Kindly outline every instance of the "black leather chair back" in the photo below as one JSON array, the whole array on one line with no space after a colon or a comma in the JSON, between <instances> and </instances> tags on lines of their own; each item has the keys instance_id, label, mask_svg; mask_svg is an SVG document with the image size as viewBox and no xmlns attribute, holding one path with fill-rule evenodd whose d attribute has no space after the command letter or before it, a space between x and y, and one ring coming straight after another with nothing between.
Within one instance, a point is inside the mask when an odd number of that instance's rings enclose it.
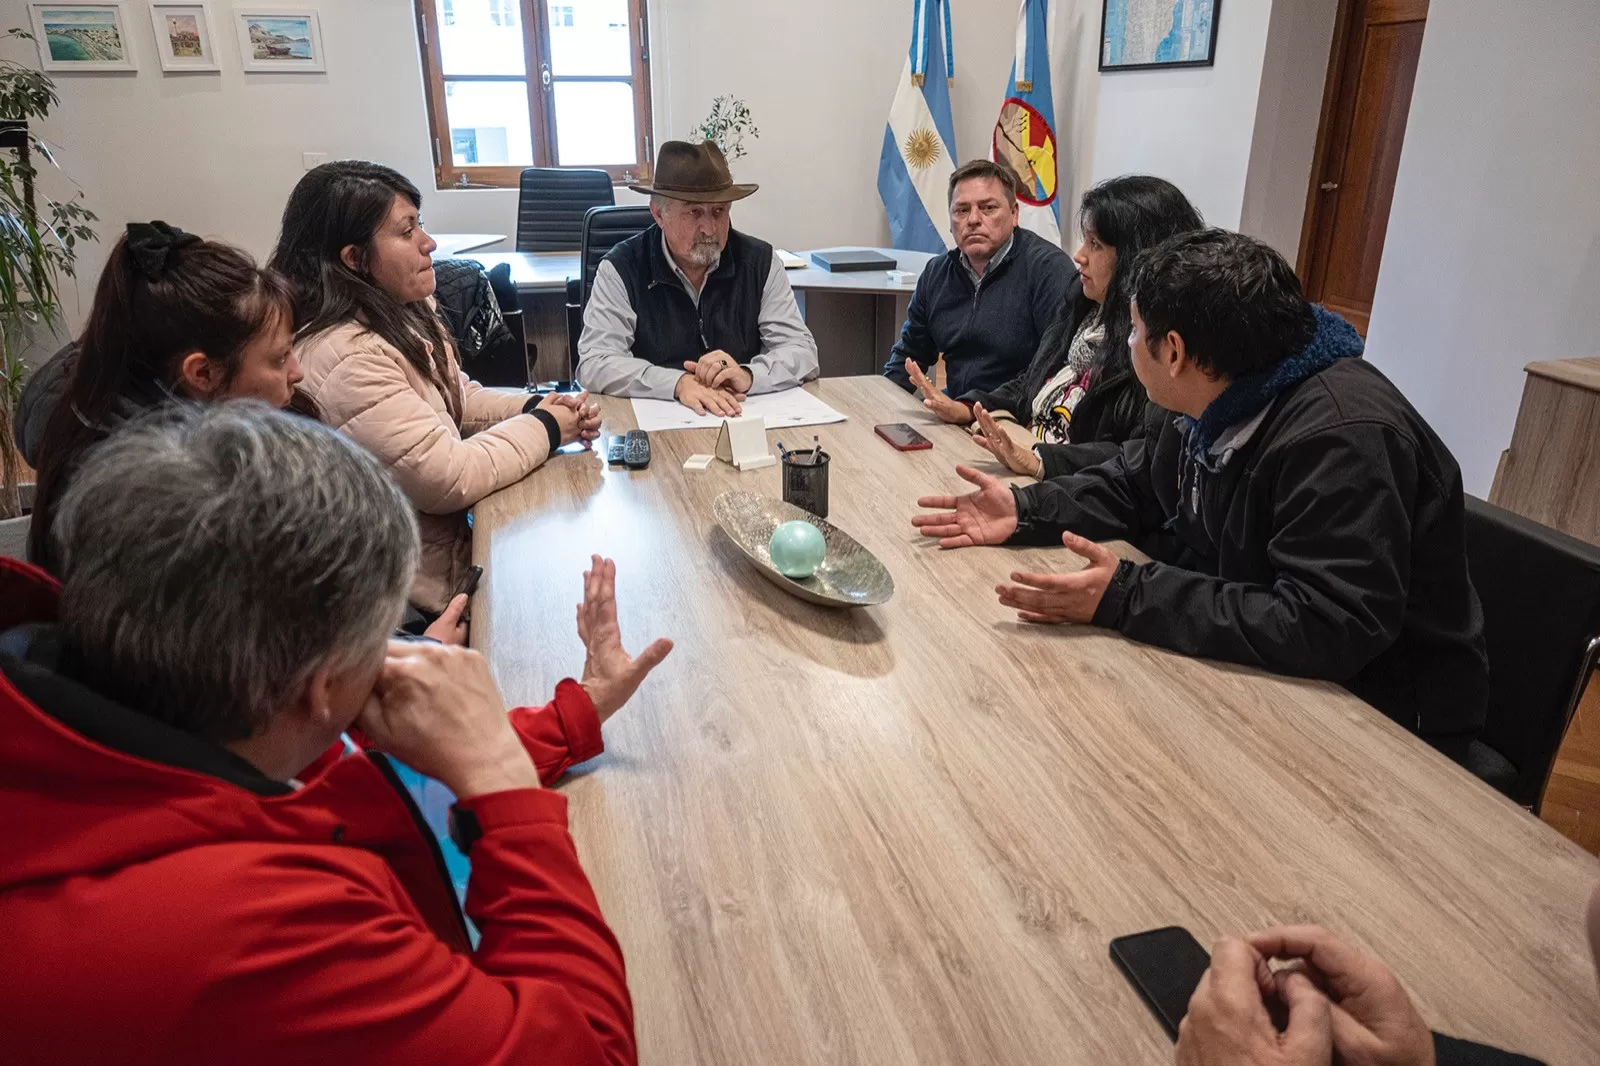
<instances>
[{"instance_id":1,"label":"black leather chair back","mask_svg":"<svg viewBox=\"0 0 1600 1066\"><path fill-rule=\"evenodd\" d=\"M575 251L581 247L582 228L585 212L591 207L614 204L612 180L605 171L590 169L530 168L522 171L520 179L516 248L520 252Z\"/></svg>"},{"instance_id":2,"label":"black leather chair back","mask_svg":"<svg viewBox=\"0 0 1600 1066\"><path fill-rule=\"evenodd\" d=\"M1466 545L1470 574L1483 606L1490 679L1488 716L1481 740L1515 767L1514 781L1498 786L1520 804L1537 810L1557 752L1600 653L1600 548L1470 496L1466 500Z\"/></svg>"},{"instance_id":3,"label":"black leather chair back","mask_svg":"<svg viewBox=\"0 0 1600 1066\"><path fill-rule=\"evenodd\" d=\"M586 212L583 222L580 249L580 276L567 281L567 308L569 340L569 379L577 367L577 346L582 327L582 316L599 264L615 245L649 228L654 223L648 205L595 206Z\"/></svg>"},{"instance_id":4,"label":"black leather chair back","mask_svg":"<svg viewBox=\"0 0 1600 1066\"><path fill-rule=\"evenodd\" d=\"M615 245L642 232L654 223L648 205L623 205L591 208L584 216L580 249L582 273L580 295L580 303L586 303L599 264Z\"/></svg>"}]
</instances>

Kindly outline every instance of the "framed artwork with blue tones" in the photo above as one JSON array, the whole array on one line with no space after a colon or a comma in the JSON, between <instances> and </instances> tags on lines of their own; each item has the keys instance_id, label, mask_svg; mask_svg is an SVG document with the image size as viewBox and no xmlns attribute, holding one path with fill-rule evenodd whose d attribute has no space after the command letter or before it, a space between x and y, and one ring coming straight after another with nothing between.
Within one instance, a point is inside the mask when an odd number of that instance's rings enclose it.
<instances>
[{"instance_id":1,"label":"framed artwork with blue tones","mask_svg":"<svg viewBox=\"0 0 1600 1066\"><path fill-rule=\"evenodd\" d=\"M235 8L235 17L243 68L251 72L323 72L326 68L319 20L316 11L304 9L291 10Z\"/></svg>"},{"instance_id":2,"label":"framed artwork with blue tones","mask_svg":"<svg viewBox=\"0 0 1600 1066\"><path fill-rule=\"evenodd\" d=\"M1215 59L1217 22L1222 0L1103 0L1102 41L1099 71L1114 71L1213 66Z\"/></svg>"},{"instance_id":3,"label":"framed artwork with blue tones","mask_svg":"<svg viewBox=\"0 0 1600 1066\"><path fill-rule=\"evenodd\" d=\"M33 34L39 50L42 69L49 71L131 71L137 69L122 5L114 3L90 4L57 4L35 3L30 5Z\"/></svg>"}]
</instances>

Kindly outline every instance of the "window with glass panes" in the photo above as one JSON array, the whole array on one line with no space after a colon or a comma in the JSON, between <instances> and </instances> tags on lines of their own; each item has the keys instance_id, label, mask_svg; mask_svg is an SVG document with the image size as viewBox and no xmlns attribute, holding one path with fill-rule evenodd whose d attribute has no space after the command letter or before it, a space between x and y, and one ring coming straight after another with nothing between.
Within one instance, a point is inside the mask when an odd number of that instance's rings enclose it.
<instances>
[{"instance_id":1,"label":"window with glass panes","mask_svg":"<svg viewBox=\"0 0 1600 1066\"><path fill-rule=\"evenodd\" d=\"M652 160L650 95L645 0L416 0L437 177L440 187L483 185L514 187L527 166L604 168L620 183L647 180Z\"/></svg>"}]
</instances>

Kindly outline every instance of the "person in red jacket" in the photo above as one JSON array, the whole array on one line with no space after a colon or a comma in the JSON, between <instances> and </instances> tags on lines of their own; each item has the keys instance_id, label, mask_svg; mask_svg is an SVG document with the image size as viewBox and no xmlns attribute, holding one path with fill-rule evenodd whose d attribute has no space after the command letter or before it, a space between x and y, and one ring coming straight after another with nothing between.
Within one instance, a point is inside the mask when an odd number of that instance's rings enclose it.
<instances>
[{"instance_id":1,"label":"person in red jacket","mask_svg":"<svg viewBox=\"0 0 1600 1066\"><path fill-rule=\"evenodd\" d=\"M370 455L319 425L246 402L173 410L123 429L89 454L55 515L62 583L18 560L0 559L0 1039L6 1063L253 1064L408 1062L622 1064L637 1060L622 954L600 911L567 831L566 799L542 786L601 749L600 721L623 704L671 645L659 640L635 660L623 650L617 627L612 563L596 558L577 615L588 656L582 681L562 680L550 705L506 712L483 657L465 648L387 640L404 604L419 547L408 500ZM396 777L390 757L440 780L457 795L453 827L472 864L465 911L481 937L474 949L435 842Z\"/></svg>"}]
</instances>

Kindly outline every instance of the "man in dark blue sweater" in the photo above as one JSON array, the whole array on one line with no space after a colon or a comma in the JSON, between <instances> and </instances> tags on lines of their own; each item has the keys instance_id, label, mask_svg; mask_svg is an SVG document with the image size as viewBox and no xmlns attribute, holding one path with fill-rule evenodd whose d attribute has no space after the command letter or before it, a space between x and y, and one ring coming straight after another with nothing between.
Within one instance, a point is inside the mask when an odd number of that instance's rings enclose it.
<instances>
[{"instance_id":1,"label":"man in dark blue sweater","mask_svg":"<svg viewBox=\"0 0 1600 1066\"><path fill-rule=\"evenodd\" d=\"M1062 305L1076 269L1063 249L1030 231L1017 228L1016 179L1007 167L980 159L956 168L949 182L950 215L957 248L931 260L923 270L909 304L908 316L883 374L907 390L914 388L905 364L910 361L929 374L941 353L945 356L947 393L954 396L973 390L993 390L1026 369L1048 324Z\"/></svg>"}]
</instances>

